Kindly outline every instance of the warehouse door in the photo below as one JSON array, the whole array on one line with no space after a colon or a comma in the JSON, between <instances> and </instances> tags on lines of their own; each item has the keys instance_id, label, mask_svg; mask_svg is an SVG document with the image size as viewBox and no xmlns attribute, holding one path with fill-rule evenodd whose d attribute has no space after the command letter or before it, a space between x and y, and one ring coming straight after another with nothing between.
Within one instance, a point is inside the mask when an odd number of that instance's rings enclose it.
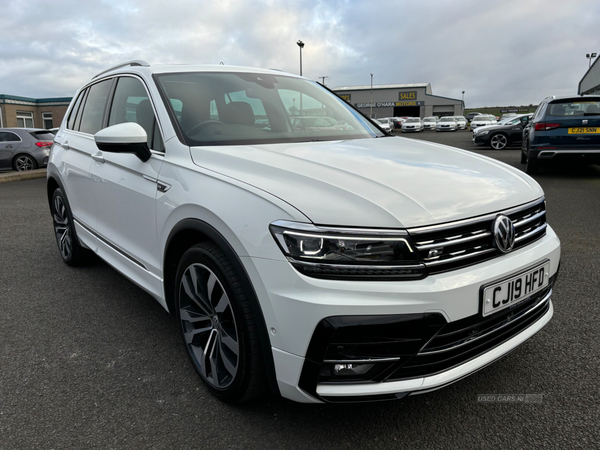
<instances>
[{"instance_id":1,"label":"warehouse door","mask_svg":"<svg viewBox=\"0 0 600 450\"><path fill-rule=\"evenodd\" d=\"M451 105L442 105L438 106L433 106L433 115L436 116L442 117L447 116L453 116L454 114L454 107Z\"/></svg>"}]
</instances>

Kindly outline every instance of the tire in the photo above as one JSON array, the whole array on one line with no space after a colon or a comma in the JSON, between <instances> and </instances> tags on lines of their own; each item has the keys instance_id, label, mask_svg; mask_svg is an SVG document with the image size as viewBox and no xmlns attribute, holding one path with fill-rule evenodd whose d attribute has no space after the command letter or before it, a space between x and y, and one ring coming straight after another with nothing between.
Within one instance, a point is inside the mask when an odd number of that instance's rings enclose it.
<instances>
[{"instance_id":1,"label":"tire","mask_svg":"<svg viewBox=\"0 0 600 450\"><path fill-rule=\"evenodd\" d=\"M534 175L539 173L539 161L537 157L532 157L532 155L528 154L526 159L526 163L525 172L530 175Z\"/></svg>"},{"instance_id":2,"label":"tire","mask_svg":"<svg viewBox=\"0 0 600 450\"><path fill-rule=\"evenodd\" d=\"M18 154L13 160L13 169L17 171L25 171L37 169L38 167L37 161L32 157L26 154Z\"/></svg>"},{"instance_id":3,"label":"tire","mask_svg":"<svg viewBox=\"0 0 600 450\"><path fill-rule=\"evenodd\" d=\"M218 246L212 242L208 241L193 246L184 253L178 265L175 287L176 291L176 315L188 355L203 382L216 397L228 403L238 403L253 399L263 393L267 388L265 370L256 322L253 315L249 296L233 266Z\"/></svg>"},{"instance_id":4,"label":"tire","mask_svg":"<svg viewBox=\"0 0 600 450\"><path fill-rule=\"evenodd\" d=\"M84 265L90 262L93 257L93 252L86 248L82 247L76 235L71 211L66 197L60 188L56 188L53 194L51 205L51 211L56 239L60 255L63 261L67 264L74 267Z\"/></svg>"},{"instance_id":5,"label":"tire","mask_svg":"<svg viewBox=\"0 0 600 450\"><path fill-rule=\"evenodd\" d=\"M508 143L508 138L505 134L501 133L497 133L497 134L492 135L490 139L490 147L495 150L502 150L507 147Z\"/></svg>"},{"instance_id":6,"label":"tire","mask_svg":"<svg viewBox=\"0 0 600 450\"><path fill-rule=\"evenodd\" d=\"M520 162L521 164L525 164L527 160L527 157L523 148L522 146L521 151L521 155Z\"/></svg>"}]
</instances>

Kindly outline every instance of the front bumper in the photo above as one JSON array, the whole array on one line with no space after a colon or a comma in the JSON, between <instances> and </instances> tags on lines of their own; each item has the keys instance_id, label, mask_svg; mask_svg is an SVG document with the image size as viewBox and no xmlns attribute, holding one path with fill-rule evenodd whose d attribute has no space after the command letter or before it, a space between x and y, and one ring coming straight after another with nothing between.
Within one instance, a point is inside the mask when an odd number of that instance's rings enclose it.
<instances>
[{"instance_id":1,"label":"front bumper","mask_svg":"<svg viewBox=\"0 0 600 450\"><path fill-rule=\"evenodd\" d=\"M300 274L287 262L255 258L248 258L245 263L260 300L271 342L278 386L283 397L301 402L316 403L326 401L364 401L401 397L407 394L432 390L458 380L492 362L517 346L544 326L553 315L548 289L547 309L532 323L508 337L491 343L482 353L471 355L451 366L438 368L430 373L417 371L407 375L390 377L388 373L397 369L388 368L386 373L367 381L321 382L318 376L326 359L311 356L313 343L324 321L336 317L357 318L364 317L392 322L400 316L426 316L436 326L452 326L470 322L480 316L480 287L520 271L545 259L550 261L550 276L556 276L560 259L560 241L549 226L545 236L529 245L497 258L460 269L431 275L421 280L393 282L347 281L309 278ZM386 356L403 359L407 356L393 350Z\"/></svg>"}]
</instances>

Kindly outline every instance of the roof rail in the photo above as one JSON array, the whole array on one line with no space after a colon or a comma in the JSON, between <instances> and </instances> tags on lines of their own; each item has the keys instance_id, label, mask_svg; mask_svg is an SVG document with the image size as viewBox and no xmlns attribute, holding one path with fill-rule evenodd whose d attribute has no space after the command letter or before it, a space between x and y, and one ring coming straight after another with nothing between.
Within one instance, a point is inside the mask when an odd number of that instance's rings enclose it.
<instances>
[{"instance_id":1,"label":"roof rail","mask_svg":"<svg viewBox=\"0 0 600 450\"><path fill-rule=\"evenodd\" d=\"M546 100L554 99L557 97L554 95L550 95L552 96L548 96L545 98L543 99Z\"/></svg>"},{"instance_id":2,"label":"roof rail","mask_svg":"<svg viewBox=\"0 0 600 450\"><path fill-rule=\"evenodd\" d=\"M110 68L94 76L92 79L98 78L100 76L104 74L123 67L132 66L136 66L149 67L150 65L146 61L140 60L134 60L125 62Z\"/></svg>"}]
</instances>

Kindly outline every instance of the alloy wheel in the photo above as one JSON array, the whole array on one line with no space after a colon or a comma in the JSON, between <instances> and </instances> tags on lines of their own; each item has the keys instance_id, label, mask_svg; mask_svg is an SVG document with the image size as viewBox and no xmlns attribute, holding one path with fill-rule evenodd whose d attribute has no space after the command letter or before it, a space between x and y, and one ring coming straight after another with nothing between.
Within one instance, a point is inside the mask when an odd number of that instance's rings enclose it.
<instances>
[{"instance_id":1,"label":"alloy wheel","mask_svg":"<svg viewBox=\"0 0 600 450\"><path fill-rule=\"evenodd\" d=\"M501 150L505 148L507 144L507 137L502 134L496 134L491 138L490 143L490 144L492 148L497 150Z\"/></svg>"},{"instance_id":2,"label":"alloy wheel","mask_svg":"<svg viewBox=\"0 0 600 450\"><path fill-rule=\"evenodd\" d=\"M56 195L54 198L54 208L53 221L59 250L63 259L68 260L72 254L72 239L70 229L69 219L65 203L60 195Z\"/></svg>"},{"instance_id":3,"label":"alloy wheel","mask_svg":"<svg viewBox=\"0 0 600 450\"><path fill-rule=\"evenodd\" d=\"M35 167L35 163L32 158L26 155L20 155L15 161L15 167L17 171L24 171L33 170Z\"/></svg>"},{"instance_id":4,"label":"alloy wheel","mask_svg":"<svg viewBox=\"0 0 600 450\"><path fill-rule=\"evenodd\" d=\"M179 310L182 330L188 350L204 380L217 389L225 389L234 381L240 362L240 355L239 334L230 299L217 275L209 268L202 264L196 263L187 267L181 279L179 290Z\"/></svg>"}]
</instances>

